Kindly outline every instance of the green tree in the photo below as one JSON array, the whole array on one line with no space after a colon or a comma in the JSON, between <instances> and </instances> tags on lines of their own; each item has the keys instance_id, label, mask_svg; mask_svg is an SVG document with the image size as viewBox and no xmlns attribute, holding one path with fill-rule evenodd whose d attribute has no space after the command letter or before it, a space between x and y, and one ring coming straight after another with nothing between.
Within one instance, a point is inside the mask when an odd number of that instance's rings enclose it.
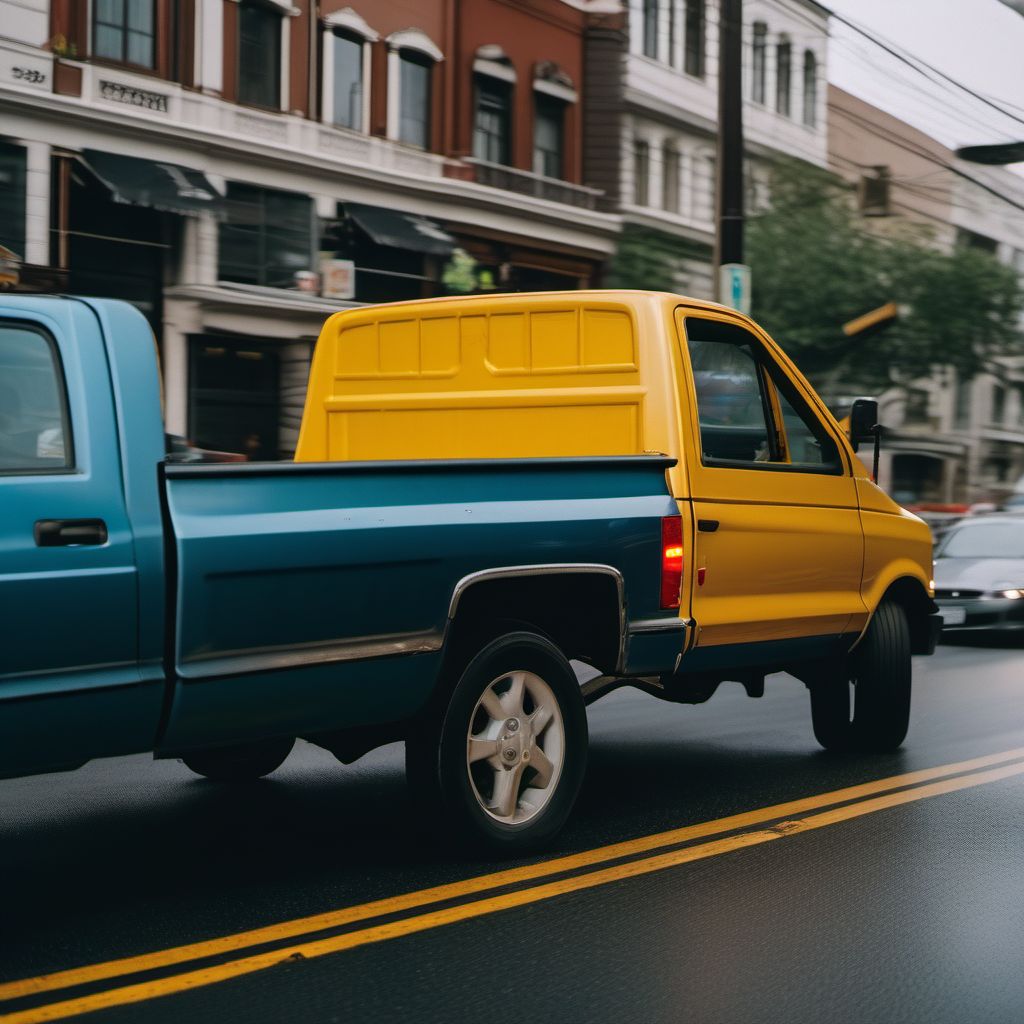
<instances>
[{"instance_id":1,"label":"green tree","mask_svg":"<svg viewBox=\"0 0 1024 1024\"><path fill-rule=\"evenodd\" d=\"M869 232L852 204L848 187L824 171L786 160L775 168L770 209L749 219L746 256L752 268L754 318L766 328L819 386L841 382L848 387L875 388L928 372L933 365L951 365L967 377L979 371L994 354L1024 354L1024 340L1019 327L1024 295L1015 271L986 253L962 248L946 254L929 244L918 229L887 237ZM875 336L852 340L843 336L840 325L891 300L909 309L908 314Z\"/></svg>"}]
</instances>

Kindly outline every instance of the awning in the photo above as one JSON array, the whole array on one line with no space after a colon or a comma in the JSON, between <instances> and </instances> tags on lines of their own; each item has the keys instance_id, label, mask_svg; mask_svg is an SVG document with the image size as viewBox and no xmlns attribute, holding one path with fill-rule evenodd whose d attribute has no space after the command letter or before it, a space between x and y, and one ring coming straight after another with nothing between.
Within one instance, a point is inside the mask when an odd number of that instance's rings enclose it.
<instances>
[{"instance_id":1,"label":"awning","mask_svg":"<svg viewBox=\"0 0 1024 1024\"><path fill-rule=\"evenodd\" d=\"M115 202L146 207L182 215L195 215L207 211L223 216L223 199L202 172L171 163L113 154L87 149L82 154L85 164L110 191Z\"/></svg>"},{"instance_id":2,"label":"awning","mask_svg":"<svg viewBox=\"0 0 1024 1024\"><path fill-rule=\"evenodd\" d=\"M428 218L385 208L355 203L345 202L344 207L349 217L375 242L380 245L438 256L448 256L456 246L456 240Z\"/></svg>"}]
</instances>

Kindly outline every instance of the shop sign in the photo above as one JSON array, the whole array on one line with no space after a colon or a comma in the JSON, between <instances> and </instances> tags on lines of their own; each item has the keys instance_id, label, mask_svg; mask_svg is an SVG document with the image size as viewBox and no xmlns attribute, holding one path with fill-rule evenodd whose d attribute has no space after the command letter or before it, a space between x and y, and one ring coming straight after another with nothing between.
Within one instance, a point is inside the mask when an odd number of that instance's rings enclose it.
<instances>
[{"instance_id":1,"label":"shop sign","mask_svg":"<svg viewBox=\"0 0 1024 1024\"><path fill-rule=\"evenodd\" d=\"M353 299L355 295L355 265L353 261L341 259L323 259L321 263L321 278L322 284L321 293L324 297L342 299Z\"/></svg>"}]
</instances>

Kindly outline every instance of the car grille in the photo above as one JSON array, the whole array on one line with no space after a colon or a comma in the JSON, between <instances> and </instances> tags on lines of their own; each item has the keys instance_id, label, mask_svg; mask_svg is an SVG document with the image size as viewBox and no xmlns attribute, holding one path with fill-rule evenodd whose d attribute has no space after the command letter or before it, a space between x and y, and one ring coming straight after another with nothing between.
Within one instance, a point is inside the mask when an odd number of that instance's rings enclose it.
<instances>
[{"instance_id":1,"label":"car grille","mask_svg":"<svg viewBox=\"0 0 1024 1024\"><path fill-rule=\"evenodd\" d=\"M983 595L985 591L972 589L937 589L934 591L936 599L965 598L977 598Z\"/></svg>"}]
</instances>

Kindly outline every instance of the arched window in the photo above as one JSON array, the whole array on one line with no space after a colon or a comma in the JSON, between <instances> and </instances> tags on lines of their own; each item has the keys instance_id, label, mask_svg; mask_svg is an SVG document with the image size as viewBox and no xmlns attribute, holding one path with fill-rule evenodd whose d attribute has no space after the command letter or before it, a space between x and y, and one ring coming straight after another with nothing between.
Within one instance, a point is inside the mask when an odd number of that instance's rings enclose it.
<instances>
[{"instance_id":1,"label":"arched window","mask_svg":"<svg viewBox=\"0 0 1024 1024\"><path fill-rule=\"evenodd\" d=\"M791 115L791 72L792 48L788 37L783 36L777 46L776 111L787 117Z\"/></svg>"},{"instance_id":2,"label":"arched window","mask_svg":"<svg viewBox=\"0 0 1024 1024\"><path fill-rule=\"evenodd\" d=\"M514 91L517 75L510 59L498 44L489 44L478 48L474 62L474 104L473 157L486 162L506 165L511 163L511 128Z\"/></svg>"},{"instance_id":3,"label":"arched window","mask_svg":"<svg viewBox=\"0 0 1024 1024\"><path fill-rule=\"evenodd\" d=\"M817 89L817 62L814 53L810 50L805 50L803 66L803 124L809 127L815 127L816 123Z\"/></svg>"},{"instance_id":4,"label":"arched window","mask_svg":"<svg viewBox=\"0 0 1024 1024\"><path fill-rule=\"evenodd\" d=\"M417 29L408 29L391 34L387 40L389 48L388 89L388 137L422 149L430 149L432 140L432 82L434 65L443 59L443 54L426 34Z\"/></svg>"},{"instance_id":5,"label":"arched window","mask_svg":"<svg viewBox=\"0 0 1024 1024\"><path fill-rule=\"evenodd\" d=\"M756 22L753 27L752 60L752 101L763 105L766 101L766 50L767 28L765 22Z\"/></svg>"},{"instance_id":6,"label":"arched window","mask_svg":"<svg viewBox=\"0 0 1024 1024\"><path fill-rule=\"evenodd\" d=\"M321 109L322 120L326 123L365 132L369 130L370 47L380 36L350 7L324 17L323 53L322 62L324 76Z\"/></svg>"}]
</instances>

